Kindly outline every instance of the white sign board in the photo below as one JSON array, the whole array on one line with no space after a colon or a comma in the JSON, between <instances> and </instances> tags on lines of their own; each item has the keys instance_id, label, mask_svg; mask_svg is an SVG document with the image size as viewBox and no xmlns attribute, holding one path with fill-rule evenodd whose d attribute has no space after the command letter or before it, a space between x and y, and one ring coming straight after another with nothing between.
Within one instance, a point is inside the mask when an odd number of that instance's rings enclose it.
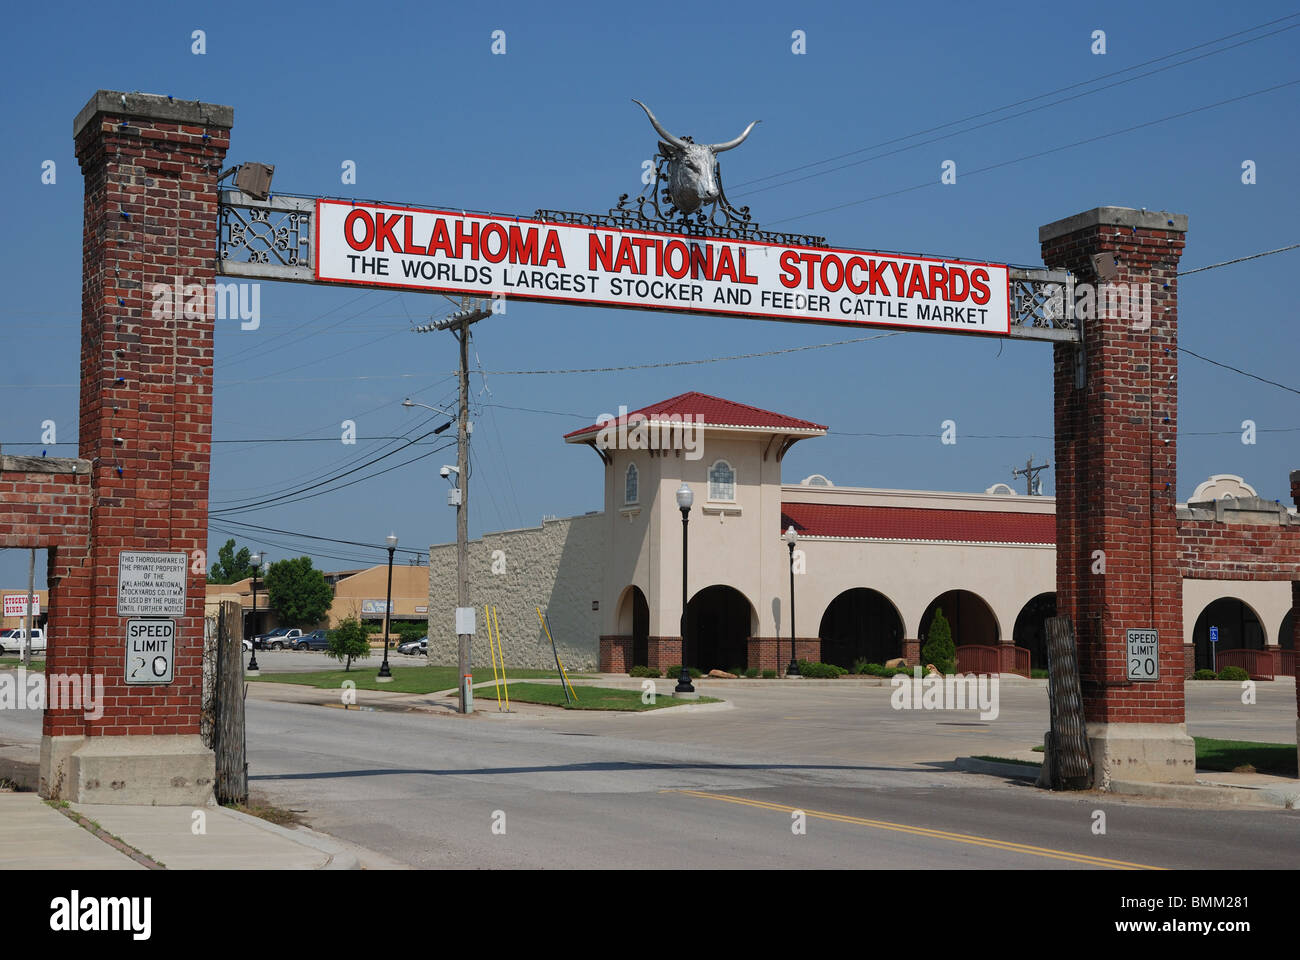
<instances>
[{"instance_id":1,"label":"white sign board","mask_svg":"<svg viewBox=\"0 0 1300 960\"><path fill-rule=\"evenodd\" d=\"M1159 679L1158 660L1158 634L1157 630L1137 629L1128 629L1127 634L1127 676L1130 681L1150 681Z\"/></svg>"},{"instance_id":2,"label":"white sign board","mask_svg":"<svg viewBox=\"0 0 1300 960\"><path fill-rule=\"evenodd\" d=\"M188 558L186 553L148 552L122 551L119 555L119 571L117 605L117 616L183 616L185 611Z\"/></svg>"},{"instance_id":3,"label":"white sign board","mask_svg":"<svg viewBox=\"0 0 1300 960\"><path fill-rule=\"evenodd\" d=\"M313 226L316 280L359 286L444 291L522 299L751 317L764 319L1001 335L1009 333L1010 291L1007 265L617 229L319 199Z\"/></svg>"},{"instance_id":4,"label":"white sign board","mask_svg":"<svg viewBox=\"0 0 1300 960\"><path fill-rule=\"evenodd\" d=\"M142 684L153 685L170 684L173 680L176 640L176 621L169 619L129 619L127 623L127 646L125 662L125 680L127 684Z\"/></svg>"},{"instance_id":5,"label":"white sign board","mask_svg":"<svg viewBox=\"0 0 1300 960\"><path fill-rule=\"evenodd\" d=\"M3 617L27 617L27 599L25 595L3 595ZM40 616L40 601L38 595L31 595L32 613L33 618Z\"/></svg>"}]
</instances>

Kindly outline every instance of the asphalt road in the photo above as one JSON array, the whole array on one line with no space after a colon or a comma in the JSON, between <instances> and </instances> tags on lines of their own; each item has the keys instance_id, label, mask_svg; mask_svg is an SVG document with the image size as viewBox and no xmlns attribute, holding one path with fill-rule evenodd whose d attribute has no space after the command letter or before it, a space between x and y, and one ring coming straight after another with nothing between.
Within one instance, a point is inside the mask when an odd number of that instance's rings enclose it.
<instances>
[{"instance_id":1,"label":"asphalt road","mask_svg":"<svg viewBox=\"0 0 1300 960\"><path fill-rule=\"evenodd\" d=\"M729 699L728 707L676 708L644 714L581 713L533 707L506 716L481 699L476 716L339 708L268 700L299 688L256 683L249 699L251 788L281 806L300 811L311 826L415 867L779 868L1114 868L1151 867L1294 868L1300 864L1300 811L1194 808L1090 794L1050 794L1022 782L957 772L951 762L957 755L1015 753L1040 740L1047 718L1043 685L1004 683L998 719L982 721L975 712L892 711L888 688L791 683L700 688ZM1294 736L1294 686L1261 683L1258 704L1243 706L1234 684L1187 685L1190 733L1288 743ZM0 757L37 758L39 713L3 710L0 714ZM804 811L806 833L792 833L794 811ZM1105 814L1106 833L1094 834L1097 810Z\"/></svg>"},{"instance_id":2,"label":"asphalt road","mask_svg":"<svg viewBox=\"0 0 1300 960\"><path fill-rule=\"evenodd\" d=\"M252 787L280 805L303 811L313 826L417 867L785 868L1135 868L1150 867L1293 868L1300 864L1300 812L1278 810L1196 809L1089 794L1054 795L1019 782L955 772L950 760L1014 729L983 732L975 715L898 714L888 709L888 690L808 688L734 694L735 709L682 714L502 716L490 710L468 719L450 715L357 711L250 700ZM1004 722L1042 735L1034 689L1003 696ZM791 831L797 809L806 814L806 834ZM1105 835L1093 833L1096 810L1105 813ZM815 715L838 716L840 726L829 729ZM976 723L974 727L939 728L942 723Z\"/></svg>"}]
</instances>

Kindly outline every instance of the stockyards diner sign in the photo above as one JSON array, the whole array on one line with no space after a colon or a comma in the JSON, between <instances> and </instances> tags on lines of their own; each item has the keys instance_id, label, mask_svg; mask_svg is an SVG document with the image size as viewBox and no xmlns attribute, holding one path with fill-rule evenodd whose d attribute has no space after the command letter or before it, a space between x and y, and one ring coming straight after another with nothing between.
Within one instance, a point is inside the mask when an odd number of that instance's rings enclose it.
<instances>
[{"instance_id":1,"label":"stockyards diner sign","mask_svg":"<svg viewBox=\"0 0 1300 960\"><path fill-rule=\"evenodd\" d=\"M315 279L350 285L432 290L522 299L849 325L866 325L997 335L1009 334L1010 292L1007 265L628 230L320 199L315 210Z\"/></svg>"}]
</instances>

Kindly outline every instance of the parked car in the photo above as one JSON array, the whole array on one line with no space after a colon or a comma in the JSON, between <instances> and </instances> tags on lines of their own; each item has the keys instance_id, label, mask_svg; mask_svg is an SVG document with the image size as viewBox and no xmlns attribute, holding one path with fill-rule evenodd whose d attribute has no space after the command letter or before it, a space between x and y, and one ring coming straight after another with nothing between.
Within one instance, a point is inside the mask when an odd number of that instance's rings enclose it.
<instances>
[{"instance_id":1,"label":"parked car","mask_svg":"<svg viewBox=\"0 0 1300 960\"><path fill-rule=\"evenodd\" d=\"M298 651L315 650L324 650L328 648L327 630L319 629L303 635L293 643L293 648Z\"/></svg>"},{"instance_id":2,"label":"parked car","mask_svg":"<svg viewBox=\"0 0 1300 960\"><path fill-rule=\"evenodd\" d=\"M25 628L11 628L0 632L0 652L22 654L24 646L26 633ZM46 651L46 640L44 630L40 628L32 628L31 649L34 653Z\"/></svg>"},{"instance_id":3,"label":"parked car","mask_svg":"<svg viewBox=\"0 0 1300 960\"><path fill-rule=\"evenodd\" d=\"M266 649L279 650L293 646L302 635L302 631L298 628L286 628L282 627L264 634L253 637L253 643L256 649L262 650Z\"/></svg>"},{"instance_id":4,"label":"parked car","mask_svg":"<svg viewBox=\"0 0 1300 960\"><path fill-rule=\"evenodd\" d=\"M427 656L427 636L415 641L408 641L400 644L397 649L399 653L410 655L414 655L418 654Z\"/></svg>"}]
</instances>

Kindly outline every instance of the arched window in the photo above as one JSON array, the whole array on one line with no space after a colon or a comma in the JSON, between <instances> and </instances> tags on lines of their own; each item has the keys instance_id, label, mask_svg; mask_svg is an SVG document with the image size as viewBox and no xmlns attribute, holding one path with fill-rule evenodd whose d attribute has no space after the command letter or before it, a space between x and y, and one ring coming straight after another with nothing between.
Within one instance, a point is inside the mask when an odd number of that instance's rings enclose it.
<instances>
[{"instance_id":1,"label":"arched window","mask_svg":"<svg viewBox=\"0 0 1300 960\"><path fill-rule=\"evenodd\" d=\"M735 501L735 471L726 460L718 460L710 467L708 475L709 485L709 500L718 501Z\"/></svg>"},{"instance_id":2,"label":"arched window","mask_svg":"<svg viewBox=\"0 0 1300 960\"><path fill-rule=\"evenodd\" d=\"M637 468L635 464L629 464L626 472L625 481L625 504L629 505L638 503L639 487L639 477Z\"/></svg>"}]
</instances>

